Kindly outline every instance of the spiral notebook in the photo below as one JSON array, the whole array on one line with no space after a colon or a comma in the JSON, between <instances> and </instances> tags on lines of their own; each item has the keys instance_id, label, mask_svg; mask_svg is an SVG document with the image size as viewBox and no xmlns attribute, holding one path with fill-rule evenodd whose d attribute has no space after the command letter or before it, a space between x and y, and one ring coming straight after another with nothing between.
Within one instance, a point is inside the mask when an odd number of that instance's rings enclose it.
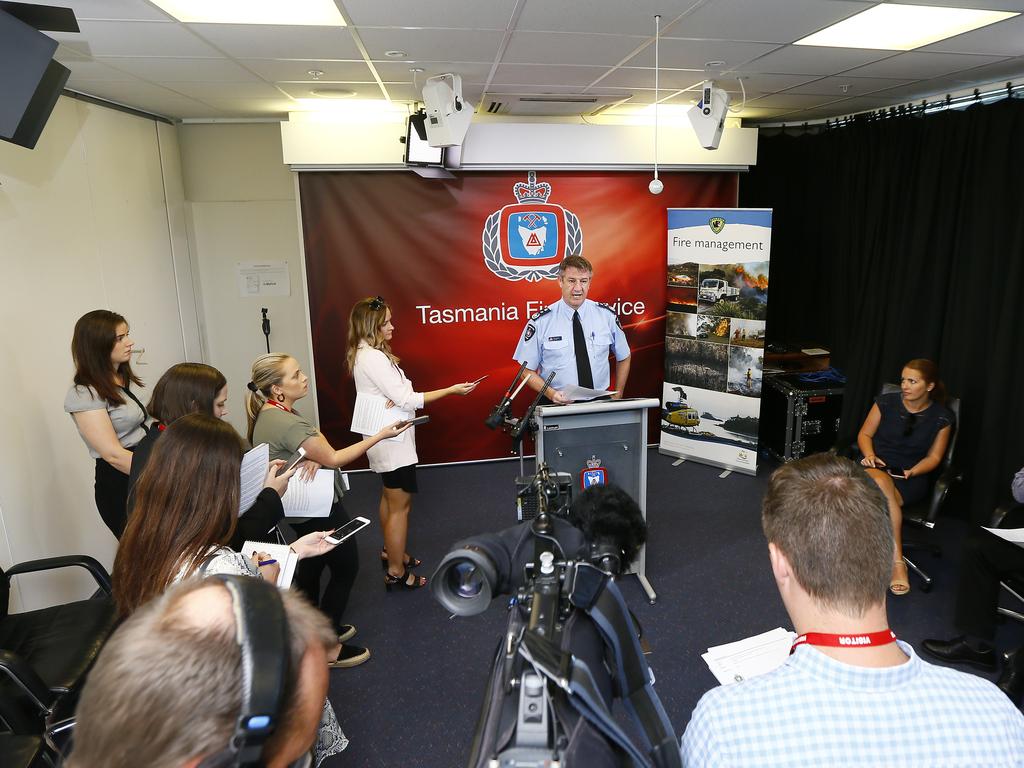
<instances>
[{"instance_id":1,"label":"spiral notebook","mask_svg":"<svg viewBox=\"0 0 1024 768\"><path fill-rule=\"evenodd\" d=\"M291 585L299 558L297 554L286 544L281 544L248 540L243 543L241 553L256 562L255 553L262 552L271 555L280 566L280 572L276 583L279 588L287 588Z\"/></svg>"}]
</instances>

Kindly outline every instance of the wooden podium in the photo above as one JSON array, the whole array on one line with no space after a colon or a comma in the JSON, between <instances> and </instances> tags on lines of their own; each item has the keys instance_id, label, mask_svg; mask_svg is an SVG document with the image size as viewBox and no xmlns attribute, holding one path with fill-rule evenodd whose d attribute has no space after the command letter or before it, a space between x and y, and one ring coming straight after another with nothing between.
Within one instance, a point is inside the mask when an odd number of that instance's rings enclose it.
<instances>
[{"instance_id":1,"label":"wooden podium","mask_svg":"<svg viewBox=\"0 0 1024 768\"><path fill-rule=\"evenodd\" d=\"M599 481L602 468L605 482L619 486L636 500L646 520L647 454L647 408L660 408L660 400L652 398L590 401L560 406L549 405L538 407L535 413L537 425L536 443L537 463L545 462L554 472L567 472L573 476L577 493L592 482ZM656 594L646 575L646 545L628 572L637 576L651 603L655 602Z\"/></svg>"}]
</instances>

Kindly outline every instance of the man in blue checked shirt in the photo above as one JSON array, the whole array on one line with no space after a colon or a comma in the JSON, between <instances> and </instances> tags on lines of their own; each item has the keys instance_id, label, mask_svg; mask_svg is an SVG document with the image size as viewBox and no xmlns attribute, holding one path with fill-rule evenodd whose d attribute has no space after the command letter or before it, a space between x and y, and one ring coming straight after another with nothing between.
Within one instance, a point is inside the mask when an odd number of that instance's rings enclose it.
<instances>
[{"instance_id":1,"label":"man in blue checked shirt","mask_svg":"<svg viewBox=\"0 0 1024 768\"><path fill-rule=\"evenodd\" d=\"M697 704L682 740L682 757L686 766L859 766L1024 766L1024 717L990 681L925 662L889 629L885 604L894 547L885 499L861 468L847 459L821 453L786 465L771 475L761 515L772 570L784 605L799 635L787 663L763 676L708 691Z\"/></svg>"}]
</instances>

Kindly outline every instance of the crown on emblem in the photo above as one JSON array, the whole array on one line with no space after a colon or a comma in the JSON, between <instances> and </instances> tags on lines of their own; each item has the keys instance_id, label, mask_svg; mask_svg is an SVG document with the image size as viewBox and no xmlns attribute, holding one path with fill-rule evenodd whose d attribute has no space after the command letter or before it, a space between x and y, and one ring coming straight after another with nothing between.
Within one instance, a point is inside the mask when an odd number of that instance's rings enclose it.
<instances>
[{"instance_id":1,"label":"crown on emblem","mask_svg":"<svg viewBox=\"0 0 1024 768\"><path fill-rule=\"evenodd\" d=\"M601 464L601 460L594 455L592 455L591 458L586 460L587 467L590 469L594 469L599 468Z\"/></svg>"},{"instance_id":2,"label":"crown on emblem","mask_svg":"<svg viewBox=\"0 0 1024 768\"><path fill-rule=\"evenodd\" d=\"M516 198L519 203L536 202L545 203L552 192L551 184L544 182L536 183L536 174L533 170L528 173L528 182L517 182L513 188L513 192Z\"/></svg>"}]
</instances>

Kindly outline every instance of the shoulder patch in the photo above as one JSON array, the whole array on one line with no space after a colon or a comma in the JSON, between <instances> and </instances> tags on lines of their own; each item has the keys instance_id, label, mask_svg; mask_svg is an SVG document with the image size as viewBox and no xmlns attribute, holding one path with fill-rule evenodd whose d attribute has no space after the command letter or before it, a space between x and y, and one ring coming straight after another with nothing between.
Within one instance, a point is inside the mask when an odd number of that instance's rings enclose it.
<instances>
[{"instance_id":1,"label":"shoulder patch","mask_svg":"<svg viewBox=\"0 0 1024 768\"><path fill-rule=\"evenodd\" d=\"M611 307L607 303L599 302L595 302L596 305L607 311L611 313L615 316L615 321L618 328L622 331L622 324L617 312Z\"/></svg>"},{"instance_id":2,"label":"shoulder patch","mask_svg":"<svg viewBox=\"0 0 1024 768\"><path fill-rule=\"evenodd\" d=\"M535 326L529 322L525 330L524 341L530 341L535 334L536 330Z\"/></svg>"},{"instance_id":3,"label":"shoulder patch","mask_svg":"<svg viewBox=\"0 0 1024 768\"><path fill-rule=\"evenodd\" d=\"M530 318L531 321L534 321L547 314L551 312L551 307L546 307L533 314Z\"/></svg>"}]
</instances>

